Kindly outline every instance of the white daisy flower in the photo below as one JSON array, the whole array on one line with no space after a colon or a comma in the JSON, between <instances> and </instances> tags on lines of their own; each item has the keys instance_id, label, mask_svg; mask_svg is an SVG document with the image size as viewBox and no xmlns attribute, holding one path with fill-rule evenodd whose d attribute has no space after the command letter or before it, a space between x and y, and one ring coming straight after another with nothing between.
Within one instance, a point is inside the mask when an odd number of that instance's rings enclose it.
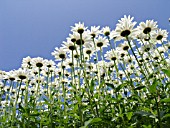
<instances>
[{"instance_id":1,"label":"white daisy flower","mask_svg":"<svg viewBox=\"0 0 170 128\"><path fill-rule=\"evenodd\" d=\"M24 69L21 69L21 68L17 70L16 69L15 73L18 80L29 80L31 77L30 72L28 70Z\"/></svg>"},{"instance_id":2,"label":"white daisy flower","mask_svg":"<svg viewBox=\"0 0 170 128\"><path fill-rule=\"evenodd\" d=\"M26 68L31 68L31 62L32 58L29 56L25 58L23 58L21 67Z\"/></svg>"},{"instance_id":3,"label":"white daisy flower","mask_svg":"<svg viewBox=\"0 0 170 128\"><path fill-rule=\"evenodd\" d=\"M68 40L66 41L68 42L63 41L62 47L67 51L71 51L76 50L76 46L72 41Z\"/></svg>"},{"instance_id":4,"label":"white daisy flower","mask_svg":"<svg viewBox=\"0 0 170 128\"><path fill-rule=\"evenodd\" d=\"M89 32L87 33L93 37L91 38L94 38L98 36L100 33L101 35L101 30L99 30L100 28L100 26L95 27L97 26L91 26L91 29L86 31Z\"/></svg>"},{"instance_id":5,"label":"white daisy flower","mask_svg":"<svg viewBox=\"0 0 170 128\"><path fill-rule=\"evenodd\" d=\"M112 49L113 50L106 51L105 56L104 54L105 59L112 61L114 61L118 59L118 55L117 51Z\"/></svg>"},{"instance_id":6,"label":"white daisy flower","mask_svg":"<svg viewBox=\"0 0 170 128\"><path fill-rule=\"evenodd\" d=\"M88 28L84 26L84 23L78 22L80 23L75 23L75 26L71 26L72 29L70 30L73 32L79 32L77 33L81 34Z\"/></svg>"},{"instance_id":7,"label":"white daisy flower","mask_svg":"<svg viewBox=\"0 0 170 128\"><path fill-rule=\"evenodd\" d=\"M135 17L132 17L128 16L128 18L125 14L124 18L120 18L122 19L118 21L120 22L116 25L116 28L113 32L112 30L112 34L109 36L113 39L114 38L118 41L124 39L126 39L128 37L130 39L134 39L136 36L136 29L134 29L134 27L136 24L136 22L132 22L134 18Z\"/></svg>"},{"instance_id":8,"label":"white daisy flower","mask_svg":"<svg viewBox=\"0 0 170 128\"><path fill-rule=\"evenodd\" d=\"M42 68L44 64L44 59L40 57L35 57L37 58L32 58L31 63L30 61L31 65L35 68L38 67L38 68Z\"/></svg>"},{"instance_id":9,"label":"white daisy flower","mask_svg":"<svg viewBox=\"0 0 170 128\"><path fill-rule=\"evenodd\" d=\"M57 46L55 49L56 50L51 53L54 57L55 57L56 61L65 60L67 56L66 51L63 47L58 48Z\"/></svg>"},{"instance_id":10,"label":"white daisy flower","mask_svg":"<svg viewBox=\"0 0 170 128\"><path fill-rule=\"evenodd\" d=\"M95 37L95 44L96 46L99 50L104 47L107 47L109 44L108 40L104 37L100 36L98 36L97 40Z\"/></svg>"},{"instance_id":11,"label":"white daisy flower","mask_svg":"<svg viewBox=\"0 0 170 128\"><path fill-rule=\"evenodd\" d=\"M12 70L8 72L7 71L6 76L7 76L9 80L14 81L16 78L15 70Z\"/></svg>"},{"instance_id":12,"label":"white daisy flower","mask_svg":"<svg viewBox=\"0 0 170 128\"><path fill-rule=\"evenodd\" d=\"M105 36L109 36L111 31L110 29L111 28L107 26L102 28L102 32Z\"/></svg>"},{"instance_id":13,"label":"white daisy flower","mask_svg":"<svg viewBox=\"0 0 170 128\"><path fill-rule=\"evenodd\" d=\"M158 27L157 22L155 22L152 20L146 20L146 22L141 22L139 25L138 27L137 25L137 29L138 33L150 34L156 30L157 30L157 25Z\"/></svg>"},{"instance_id":14,"label":"white daisy flower","mask_svg":"<svg viewBox=\"0 0 170 128\"><path fill-rule=\"evenodd\" d=\"M159 44L160 44L164 41L167 41L168 34L167 30L163 30L160 29L156 30L152 36L153 41L155 41Z\"/></svg>"}]
</instances>

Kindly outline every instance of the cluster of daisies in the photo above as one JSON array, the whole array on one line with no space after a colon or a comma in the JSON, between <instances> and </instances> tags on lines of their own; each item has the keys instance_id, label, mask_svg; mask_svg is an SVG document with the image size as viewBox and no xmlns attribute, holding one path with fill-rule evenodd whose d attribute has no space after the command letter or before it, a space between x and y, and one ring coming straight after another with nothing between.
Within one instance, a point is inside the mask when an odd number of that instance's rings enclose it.
<instances>
[{"instance_id":1,"label":"cluster of daisies","mask_svg":"<svg viewBox=\"0 0 170 128\"><path fill-rule=\"evenodd\" d=\"M167 41L168 33L166 30L159 29L157 23L153 20L146 20L146 22L142 22L137 25L137 22L133 21L134 18L129 16L125 16L118 21L115 29L111 30L108 26L102 28L99 26L91 26L91 28L86 27L83 23L77 23L71 27L71 33L61 45L61 47L56 47L52 54L55 58L55 62L51 60L44 59L40 57L34 58L29 57L23 58L21 68L17 70L12 70L8 72L0 71L0 118L3 118L3 116L10 115L12 120L15 117L19 117L20 112L16 112L20 105L23 106L28 106L32 100L35 106L31 110L37 109L41 111L51 111L49 104L42 104L46 101L53 105L55 104L59 106L65 115L67 115L68 111L72 111L74 106L68 107L73 104L88 105L94 101L99 105L98 108L103 104L104 97L109 95L111 98L115 98L120 94L124 97L129 97L133 94L132 90L140 86L148 86L153 83L155 78L162 82L163 85L170 79L160 70L164 69L168 69L170 66L169 52L170 46L170 42ZM147 88L144 92L139 92L141 97L145 98L150 93ZM126 83L126 85L118 90L113 89ZM169 88L161 88L162 91L169 91ZM104 104L108 104L107 100ZM69 117L65 117L66 120ZM17 109L12 109L14 107ZM96 111L94 113L95 116Z\"/></svg>"}]
</instances>

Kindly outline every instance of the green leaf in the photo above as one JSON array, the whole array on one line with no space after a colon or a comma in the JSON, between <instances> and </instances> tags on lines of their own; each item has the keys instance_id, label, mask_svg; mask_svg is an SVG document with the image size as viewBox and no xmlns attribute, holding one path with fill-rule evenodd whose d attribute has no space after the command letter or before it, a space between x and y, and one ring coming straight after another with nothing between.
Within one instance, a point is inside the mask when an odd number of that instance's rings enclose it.
<instances>
[{"instance_id":1,"label":"green leaf","mask_svg":"<svg viewBox=\"0 0 170 128\"><path fill-rule=\"evenodd\" d=\"M164 69L162 69L163 72L169 77L170 77L170 70Z\"/></svg>"},{"instance_id":2,"label":"green leaf","mask_svg":"<svg viewBox=\"0 0 170 128\"><path fill-rule=\"evenodd\" d=\"M143 128L151 128L151 125L146 126L148 125L143 125L142 124Z\"/></svg>"},{"instance_id":3,"label":"green leaf","mask_svg":"<svg viewBox=\"0 0 170 128\"><path fill-rule=\"evenodd\" d=\"M118 91L123 88L123 87L127 85L126 83L124 83L120 84L116 89L116 92L120 92Z\"/></svg>"},{"instance_id":4,"label":"green leaf","mask_svg":"<svg viewBox=\"0 0 170 128\"><path fill-rule=\"evenodd\" d=\"M114 89L114 85L110 83L105 83L105 84L113 89Z\"/></svg>"},{"instance_id":5,"label":"green leaf","mask_svg":"<svg viewBox=\"0 0 170 128\"><path fill-rule=\"evenodd\" d=\"M126 116L127 116L128 120L130 120L133 114L133 112L128 112Z\"/></svg>"},{"instance_id":6,"label":"green leaf","mask_svg":"<svg viewBox=\"0 0 170 128\"><path fill-rule=\"evenodd\" d=\"M165 98L160 101L162 102L170 102L170 98Z\"/></svg>"},{"instance_id":7,"label":"green leaf","mask_svg":"<svg viewBox=\"0 0 170 128\"><path fill-rule=\"evenodd\" d=\"M90 88L90 92L93 92L94 90L94 86L95 86L93 78L91 81Z\"/></svg>"},{"instance_id":8,"label":"green leaf","mask_svg":"<svg viewBox=\"0 0 170 128\"><path fill-rule=\"evenodd\" d=\"M48 103L51 102L44 98L42 99L46 102L44 102L45 104L50 106L52 104Z\"/></svg>"},{"instance_id":9,"label":"green leaf","mask_svg":"<svg viewBox=\"0 0 170 128\"><path fill-rule=\"evenodd\" d=\"M149 89L151 93L155 93L156 92L156 88L158 84L157 80L155 78L152 84L149 88Z\"/></svg>"},{"instance_id":10,"label":"green leaf","mask_svg":"<svg viewBox=\"0 0 170 128\"><path fill-rule=\"evenodd\" d=\"M162 118L162 119L166 118L170 118L170 114L165 114Z\"/></svg>"},{"instance_id":11,"label":"green leaf","mask_svg":"<svg viewBox=\"0 0 170 128\"><path fill-rule=\"evenodd\" d=\"M35 116L39 116L41 114L39 113L34 113L29 115L34 117Z\"/></svg>"},{"instance_id":12,"label":"green leaf","mask_svg":"<svg viewBox=\"0 0 170 128\"><path fill-rule=\"evenodd\" d=\"M85 125L79 128L87 128L88 125L94 123L102 121L102 119L100 118L95 118L91 119L85 122Z\"/></svg>"},{"instance_id":13,"label":"green leaf","mask_svg":"<svg viewBox=\"0 0 170 128\"><path fill-rule=\"evenodd\" d=\"M139 86L134 89L135 90L140 90L146 87L144 86Z\"/></svg>"},{"instance_id":14,"label":"green leaf","mask_svg":"<svg viewBox=\"0 0 170 128\"><path fill-rule=\"evenodd\" d=\"M84 126L80 127L81 128L85 128L90 124L93 119L89 119L91 120L86 121Z\"/></svg>"},{"instance_id":15,"label":"green leaf","mask_svg":"<svg viewBox=\"0 0 170 128\"><path fill-rule=\"evenodd\" d=\"M154 73L153 73L149 75L148 79L149 79L153 78L154 74L153 76Z\"/></svg>"},{"instance_id":16,"label":"green leaf","mask_svg":"<svg viewBox=\"0 0 170 128\"><path fill-rule=\"evenodd\" d=\"M105 83L105 81L102 81L99 86L100 89Z\"/></svg>"},{"instance_id":17,"label":"green leaf","mask_svg":"<svg viewBox=\"0 0 170 128\"><path fill-rule=\"evenodd\" d=\"M19 104L19 106L18 110L23 113L25 113L25 111L24 106L23 108L21 104Z\"/></svg>"},{"instance_id":18,"label":"green leaf","mask_svg":"<svg viewBox=\"0 0 170 128\"><path fill-rule=\"evenodd\" d=\"M155 116L153 114L148 112L142 111L137 111L139 112L135 112L134 114L144 116Z\"/></svg>"},{"instance_id":19,"label":"green leaf","mask_svg":"<svg viewBox=\"0 0 170 128\"><path fill-rule=\"evenodd\" d=\"M94 123L102 121L102 119L100 118L95 118L90 122L93 123Z\"/></svg>"}]
</instances>

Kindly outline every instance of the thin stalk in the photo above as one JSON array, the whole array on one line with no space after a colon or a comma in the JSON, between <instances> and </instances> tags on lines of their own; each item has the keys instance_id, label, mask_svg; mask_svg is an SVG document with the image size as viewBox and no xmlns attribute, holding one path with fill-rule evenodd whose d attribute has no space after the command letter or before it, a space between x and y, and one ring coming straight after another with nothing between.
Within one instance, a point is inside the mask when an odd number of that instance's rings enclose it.
<instances>
[{"instance_id":1,"label":"thin stalk","mask_svg":"<svg viewBox=\"0 0 170 128\"><path fill-rule=\"evenodd\" d=\"M160 113L159 106L159 102L158 102L156 97L154 95L154 97L156 104L156 108L159 122L159 128L162 128L162 123Z\"/></svg>"}]
</instances>

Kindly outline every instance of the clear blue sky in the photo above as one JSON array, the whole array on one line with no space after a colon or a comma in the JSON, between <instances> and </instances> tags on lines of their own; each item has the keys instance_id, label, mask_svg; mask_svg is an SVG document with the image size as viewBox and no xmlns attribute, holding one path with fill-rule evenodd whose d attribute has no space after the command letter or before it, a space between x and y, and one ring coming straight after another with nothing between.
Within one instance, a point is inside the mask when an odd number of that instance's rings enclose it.
<instances>
[{"instance_id":1,"label":"clear blue sky","mask_svg":"<svg viewBox=\"0 0 170 128\"><path fill-rule=\"evenodd\" d=\"M168 20L170 16L170 0L0 0L0 70L8 71L14 69L18 69L21 64L22 58L28 56L35 57L39 56L45 58L55 60L51 54L55 47L61 45L62 41L66 40L66 38L70 32L70 26L72 26L76 23L80 21L85 23L85 25L90 27L91 25L110 26L113 30L117 22L124 15L130 15L135 17L135 21L139 22L148 19L153 19L157 21L160 28L167 29L170 33L170 24Z\"/></svg>"}]
</instances>

